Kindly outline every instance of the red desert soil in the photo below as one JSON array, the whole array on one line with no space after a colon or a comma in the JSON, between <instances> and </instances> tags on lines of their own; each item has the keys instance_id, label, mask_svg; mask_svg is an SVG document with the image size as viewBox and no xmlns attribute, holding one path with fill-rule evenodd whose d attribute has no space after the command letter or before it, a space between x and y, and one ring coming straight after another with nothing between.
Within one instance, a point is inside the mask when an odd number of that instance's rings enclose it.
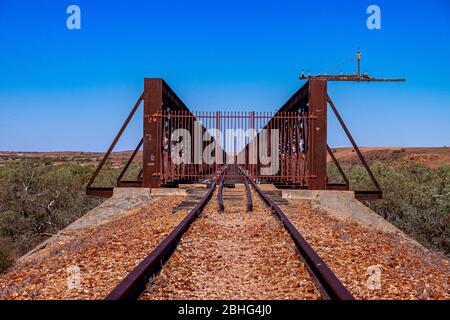
<instances>
[{"instance_id":1,"label":"red desert soil","mask_svg":"<svg viewBox=\"0 0 450 320\"><path fill-rule=\"evenodd\" d=\"M224 193L225 213L218 213L216 200L208 204L201 218L195 222L182 239L181 245L161 271L148 286L148 290L142 299L318 299L317 292L298 257L294 254L292 241L258 196L253 191L254 211L249 214L244 211L245 193L238 197L239 190L233 191L238 203L228 200L225 188ZM450 299L449 286L450 266L444 256L426 250L398 235L392 235L368 229L353 223L344 222L316 211L296 200L290 200L288 204L281 206L296 227L357 299ZM380 288L370 281L370 269L375 267L380 269Z\"/></svg>"},{"instance_id":2,"label":"red desert soil","mask_svg":"<svg viewBox=\"0 0 450 320\"><path fill-rule=\"evenodd\" d=\"M226 212L218 214L215 194L200 219L195 222L182 239L181 245L151 284L144 299L317 299L318 295L304 266L295 254L293 243L287 234L254 192L254 212L249 214L244 211L245 194L243 190L235 189L242 195L224 194ZM132 211L124 216L87 232L81 233L79 237L63 246L47 259L32 261L14 267L0 278L0 299L102 299L178 224L187 212L172 213L171 208L177 205L183 198L169 198ZM357 299L450 299L449 286L450 269L448 260L435 253L423 249L399 236L382 233L336 219L313 210L297 201L290 201L283 209L298 229ZM81 272L81 289L69 289L67 285L67 266L78 265ZM369 290L367 286L368 275L367 271L370 266L379 266L381 273L381 289Z\"/></svg>"},{"instance_id":3,"label":"red desert soil","mask_svg":"<svg viewBox=\"0 0 450 320\"><path fill-rule=\"evenodd\" d=\"M22 265L17 265L8 272L0 277L0 299L102 299L143 259L152 251L187 214L186 209L173 214L170 209L175 206L184 198L180 197L172 197L168 199L164 199L132 211L124 216L96 228L85 231L76 239L64 245L47 259L37 259ZM80 270L81 287L77 289L69 289L67 283L69 266L78 266Z\"/></svg>"},{"instance_id":4,"label":"red desert soil","mask_svg":"<svg viewBox=\"0 0 450 320\"><path fill-rule=\"evenodd\" d=\"M354 295L358 299L441 299L446 300L450 299L450 268L449 261L442 255L425 249L397 235L384 233L362 227L354 223L340 221L334 218L311 209L298 200L290 200L288 205L282 206L288 217L306 239L344 284ZM381 288L376 290L369 290L367 284L369 278L368 269L372 266L379 266L381 273Z\"/></svg>"},{"instance_id":5,"label":"red desert soil","mask_svg":"<svg viewBox=\"0 0 450 320\"><path fill-rule=\"evenodd\" d=\"M97 165L103 157L105 153L95 152L80 152L76 151L54 152L6 152L0 151L0 165L11 163L27 159L49 159L53 161L57 164L68 163L76 163L86 165ZM133 151L121 151L119 152L113 152L110 158L113 166L122 166L130 157ZM140 151L136 156L135 161L142 161L142 152Z\"/></svg>"},{"instance_id":6,"label":"red desert soil","mask_svg":"<svg viewBox=\"0 0 450 320\"><path fill-rule=\"evenodd\" d=\"M450 147L420 147L422 148L410 147L405 148L399 147L362 147L361 150L363 154L369 162L377 160L388 161L393 161L401 159L407 159L416 161L432 168L435 168L443 164L450 164ZM0 151L0 165L17 161L24 159L37 158L45 158L53 160L57 163L75 162L75 163L96 165L102 158L105 153L89 152L28 152L6 152ZM333 148L334 154L342 165L360 164L356 154L352 148ZM121 166L128 160L133 151L112 152L111 158L113 166ZM139 151L137 155L135 161L141 161L143 152Z\"/></svg>"},{"instance_id":7,"label":"red desert soil","mask_svg":"<svg viewBox=\"0 0 450 320\"><path fill-rule=\"evenodd\" d=\"M413 160L431 168L436 168L444 164L450 164L450 147L427 147L417 148L413 147L409 148L395 147L364 147L360 149L366 159L369 163L378 160L391 162L402 159L405 160ZM356 153L352 148L332 148L334 154L342 166L343 165L361 164L360 163Z\"/></svg>"},{"instance_id":8,"label":"red desert soil","mask_svg":"<svg viewBox=\"0 0 450 320\"><path fill-rule=\"evenodd\" d=\"M159 274L148 287L148 291L142 298L146 300L175 299L233 299L263 299L318 300L320 296L305 267L296 254L294 242L283 228L272 215L270 211L254 193L254 210L250 215L244 211L246 200L244 190L231 191L224 189L225 212L219 212L215 193L201 216L184 236L180 246Z\"/></svg>"}]
</instances>

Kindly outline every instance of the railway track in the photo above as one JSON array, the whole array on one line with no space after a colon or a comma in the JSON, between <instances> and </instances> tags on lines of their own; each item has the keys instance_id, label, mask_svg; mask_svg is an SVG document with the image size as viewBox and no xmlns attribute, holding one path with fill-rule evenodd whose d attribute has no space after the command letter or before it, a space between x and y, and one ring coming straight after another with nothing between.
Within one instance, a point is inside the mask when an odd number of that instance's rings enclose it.
<instances>
[{"instance_id":1,"label":"railway track","mask_svg":"<svg viewBox=\"0 0 450 320\"><path fill-rule=\"evenodd\" d=\"M312 299L353 300L354 298L293 225L275 201L241 170L231 172L235 180L238 175L242 181L233 189L227 188L227 174L231 171L227 167L210 186L207 193L174 230L106 297L107 300L152 299Z\"/></svg>"}]
</instances>

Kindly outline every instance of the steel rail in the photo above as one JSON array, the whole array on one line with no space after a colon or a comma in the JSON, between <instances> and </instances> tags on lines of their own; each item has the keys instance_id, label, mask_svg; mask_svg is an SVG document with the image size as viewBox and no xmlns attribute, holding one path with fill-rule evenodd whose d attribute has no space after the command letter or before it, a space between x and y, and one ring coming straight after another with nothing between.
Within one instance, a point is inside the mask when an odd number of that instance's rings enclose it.
<instances>
[{"instance_id":1,"label":"steel rail","mask_svg":"<svg viewBox=\"0 0 450 320\"><path fill-rule=\"evenodd\" d=\"M229 169L229 166L225 166L220 173L219 182L218 194L217 195L219 207L219 211L223 212L224 211L223 192L223 187L225 176L227 173Z\"/></svg>"},{"instance_id":2,"label":"steel rail","mask_svg":"<svg viewBox=\"0 0 450 320\"><path fill-rule=\"evenodd\" d=\"M223 212L224 210L223 193L223 186L224 182L225 174L222 174L219 180L219 184L217 198L218 199L219 211Z\"/></svg>"},{"instance_id":3,"label":"steel rail","mask_svg":"<svg viewBox=\"0 0 450 320\"><path fill-rule=\"evenodd\" d=\"M247 212L252 212L253 210L253 204L252 200L251 191L249 183L249 179L245 173L245 171L240 167L239 166L239 170L244 181L245 186L246 190L247 202L247 206L246 208Z\"/></svg>"},{"instance_id":4,"label":"steel rail","mask_svg":"<svg viewBox=\"0 0 450 320\"><path fill-rule=\"evenodd\" d=\"M246 190L247 198L247 209L246 207L247 212L252 212L253 210L253 206L251 192L248 180L248 178L244 176L244 181Z\"/></svg>"},{"instance_id":5,"label":"steel rail","mask_svg":"<svg viewBox=\"0 0 450 320\"><path fill-rule=\"evenodd\" d=\"M215 178L207 193L197 205L173 230L148 256L111 291L105 299L106 300L134 300L139 298L143 293L149 280L160 271L163 265L170 257L176 249L179 242L184 234L200 214L212 196L218 180Z\"/></svg>"},{"instance_id":6,"label":"steel rail","mask_svg":"<svg viewBox=\"0 0 450 320\"><path fill-rule=\"evenodd\" d=\"M295 226L291 222L279 206L257 186L253 180L249 179L250 182L263 201L268 205L278 218L290 235L293 240L300 255L315 282L318 285L324 299L335 300L355 300L355 298L330 269L299 232Z\"/></svg>"}]
</instances>

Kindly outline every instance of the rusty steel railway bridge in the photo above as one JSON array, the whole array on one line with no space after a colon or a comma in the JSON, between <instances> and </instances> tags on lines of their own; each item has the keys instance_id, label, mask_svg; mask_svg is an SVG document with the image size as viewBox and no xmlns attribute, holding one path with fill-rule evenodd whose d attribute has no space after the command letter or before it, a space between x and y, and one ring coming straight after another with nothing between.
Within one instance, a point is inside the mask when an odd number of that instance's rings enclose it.
<instances>
[{"instance_id":1,"label":"rusty steel railway bridge","mask_svg":"<svg viewBox=\"0 0 450 320\"><path fill-rule=\"evenodd\" d=\"M263 183L271 183L281 188L292 188L314 190L350 190L350 183L327 142L327 113L331 110L338 120L373 184L373 190L355 190L355 197L361 200L373 200L383 198L380 186L328 93L328 81L372 82L379 81L404 81L404 79L387 79L373 78L359 72L355 75L303 76L299 79L307 80L277 112L192 112L162 78L145 78L144 83L144 90L107 151L87 185L87 195L110 197L113 193L113 187L103 187L95 186L95 180L110 156L115 146L140 106L143 105L143 136L117 179L116 187L131 187L154 188L175 186L179 183L188 183L209 180L218 175L224 163L217 160L221 158L243 156L244 161L241 165L251 179ZM262 129L266 129L268 137L275 128L279 133L278 150L268 150L277 153L278 170L275 174L264 176L260 173L264 165L260 159L249 161L249 138L240 144L235 141L227 148L226 134L220 141L215 152L216 161L207 163L203 161L199 163L194 161L193 156L184 163L175 165L173 151L174 147L173 134L176 129L184 129L195 135L195 122L201 123L201 133L209 132L214 129L240 129L244 130L253 129L257 134L253 142L260 144ZM142 147L142 168L134 180L123 180L124 176ZM327 176L327 155L331 159L342 177L342 183L331 183Z\"/></svg>"},{"instance_id":2,"label":"rusty steel railway bridge","mask_svg":"<svg viewBox=\"0 0 450 320\"><path fill-rule=\"evenodd\" d=\"M202 213L218 186L217 199L219 213L226 207L222 193L226 181L244 182L247 201L246 210L250 215L253 208L252 191L261 198L269 210L289 234L294 243L299 258L304 262L311 277L319 291L322 299L351 300L356 299L294 226L269 193L259 186L264 183L269 183L281 188L291 188L313 190L350 190L350 183L327 142L327 115L329 108L336 117L372 181L374 190L355 190L355 197L360 200L374 200L382 198L382 190L328 93L328 81L372 82L379 81L404 81L404 79L376 79L360 73L360 55L358 51L358 73L354 75L318 76L300 76L301 80L307 80L277 112L191 112L163 79L151 78L144 79L144 90L87 185L87 195L109 197L113 195L113 187L100 187L95 185L95 180L139 107L143 104L143 136L118 177L116 187L131 187L150 188L175 187L182 183L192 183L199 182L208 184L209 188L195 206L164 240L157 245L107 296L107 300L139 299L144 296L150 280L155 277L176 250L184 234ZM182 138L183 148L196 149L203 155L210 142L215 146L209 159L196 159L196 153L182 151L183 162L175 161L181 154L174 146L181 141L175 132L179 129L195 137L200 134L200 140ZM269 164L260 158L250 157L251 151L265 144L266 154L276 155L276 170L270 174L262 174ZM142 168L134 180L123 180L126 174L142 147ZM327 176L327 159L328 155L341 174L343 183L331 183ZM230 129L254 133L239 140L234 136L212 134L216 130L226 131ZM275 144L267 143L267 137L274 137Z\"/></svg>"}]
</instances>

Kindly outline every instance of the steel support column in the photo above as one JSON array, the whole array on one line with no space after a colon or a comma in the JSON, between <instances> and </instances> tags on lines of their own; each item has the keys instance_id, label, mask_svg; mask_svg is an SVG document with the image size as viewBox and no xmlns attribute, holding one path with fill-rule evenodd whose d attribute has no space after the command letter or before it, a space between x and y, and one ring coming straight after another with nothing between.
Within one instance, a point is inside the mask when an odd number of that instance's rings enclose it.
<instances>
[{"instance_id":1,"label":"steel support column","mask_svg":"<svg viewBox=\"0 0 450 320\"><path fill-rule=\"evenodd\" d=\"M163 103L163 79L147 78L144 81L144 116L143 135L144 139L143 146L143 187L160 187L160 178L158 174L160 171L160 166L162 153L160 140L162 139L158 126L158 123L156 115L162 113Z\"/></svg>"},{"instance_id":2,"label":"steel support column","mask_svg":"<svg viewBox=\"0 0 450 320\"><path fill-rule=\"evenodd\" d=\"M326 170L327 166L327 80L309 80L309 114L317 118L314 120L308 145L308 157L310 168L309 168L311 175L312 173L316 178L310 178L308 183L309 189L316 190L326 190L327 186L327 174Z\"/></svg>"}]
</instances>

